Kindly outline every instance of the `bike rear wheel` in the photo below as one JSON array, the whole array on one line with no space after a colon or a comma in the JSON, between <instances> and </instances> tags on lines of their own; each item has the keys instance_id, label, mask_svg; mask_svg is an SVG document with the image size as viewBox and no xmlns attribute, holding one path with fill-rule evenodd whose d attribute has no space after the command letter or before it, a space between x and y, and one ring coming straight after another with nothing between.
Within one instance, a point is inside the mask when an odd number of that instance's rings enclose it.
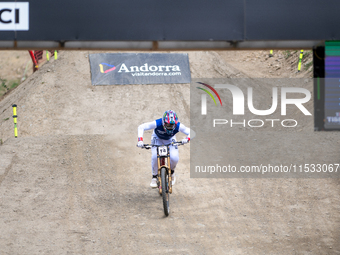
<instances>
[{"instance_id":1,"label":"bike rear wheel","mask_svg":"<svg viewBox=\"0 0 340 255\"><path fill-rule=\"evenodd\" d=\"M169 189L169 177L167 169L164 167L162 167L161 169L161 173L162 191L162 195L164 212L166 216L168 216L170 212L170 207L169 200L170 196Z\"/></svg>"}]
</instances>

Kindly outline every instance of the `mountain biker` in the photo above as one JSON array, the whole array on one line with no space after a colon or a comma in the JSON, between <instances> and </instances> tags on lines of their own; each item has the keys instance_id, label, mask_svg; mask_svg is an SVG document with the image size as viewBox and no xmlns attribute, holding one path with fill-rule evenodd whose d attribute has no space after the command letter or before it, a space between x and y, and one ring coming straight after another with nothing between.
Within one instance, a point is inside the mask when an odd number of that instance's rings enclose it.
<instances>
[{"instance_id":1,"label":"mountain biker","mask_svg":"<svg viewBox=\"0 0 340 255\"><path fill-rule=\"evenodd\" d=\"M179 131L183 133L188 136L182 140L182 144L188 143L190 140L190 129L183 125L182 123L178 122L178 117L176 113L172 110L167 110L163 115L163 117L158 119L154 121L141 124L138 128L138 140L137 147L143 147L143 135L145 130L149 130L154 129L151 139L151 143L155 145L166 145L173 142L176 142L176 138L175 136ZM176 181L174 172L179 159L178 151L178 147L175 145L170 145L170 164L172 181L172 185L174 185ZM152 151L152 157L151 161L152 169L152 180L150 184L151 188L156 188L157 186L158 167L157 154L157 148L153 146Z\"/></svg>"}]
</instances>

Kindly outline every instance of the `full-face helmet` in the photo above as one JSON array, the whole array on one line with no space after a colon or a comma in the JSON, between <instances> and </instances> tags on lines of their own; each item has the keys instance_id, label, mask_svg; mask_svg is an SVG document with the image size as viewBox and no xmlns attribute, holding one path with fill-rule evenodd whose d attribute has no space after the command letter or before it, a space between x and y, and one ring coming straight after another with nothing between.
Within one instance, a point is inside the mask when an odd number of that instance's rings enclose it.
<instances>
[{"instance_id":1,"label":"full-face helmet","mask_svg":"<svg viewBox=\"0 0 340 255\"><path fill-rule=\"evenodd\" d=\"M164 129L167 133L168 135L172 135L176 127L178 122L178 118L176 113L172 110L167 110L163 115L162 120L162 124Z\"/></svg>"}]
</instances>

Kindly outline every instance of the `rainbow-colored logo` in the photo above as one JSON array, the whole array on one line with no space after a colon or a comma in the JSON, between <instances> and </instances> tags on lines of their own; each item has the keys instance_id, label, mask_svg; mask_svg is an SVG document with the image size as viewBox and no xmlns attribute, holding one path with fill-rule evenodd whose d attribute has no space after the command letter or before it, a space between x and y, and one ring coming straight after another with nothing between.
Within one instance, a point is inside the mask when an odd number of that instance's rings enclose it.
<instances>
[{"instance_id":1,"label":"rainbow-colored logo","mask_svg":"<svg viewBox=\"0 0 340 255\"><path fill-rule=\"evenodd\" d=\"M117 68L113 65L112 65L105 63L101 63L100 65L99 63L100 71L101 73L105 73L105 74L112 71L116 69ZM110 67L111 67L111 68L104 71L104 67L103 65Z\"/></svg>"},{"instance_id":2,"label":"rainbow-colored logo","mask_svg":"<svg viewBox=\"0 0 340 255\"><path fill-rule=\"evenodd\" d=\"M218 98L220 102L220 103L222 107L222 102L220 97L216 90L211 86L207 84L200 82L196 82L207 87L215 93L215 94ZM205 89L198 87L197 88L202 90L206 92L206 93L210 95L210 96L213 100L214 101L215 105L217 105L216 101L214 97L211 92Z\"/></svg>"}]
</instances>

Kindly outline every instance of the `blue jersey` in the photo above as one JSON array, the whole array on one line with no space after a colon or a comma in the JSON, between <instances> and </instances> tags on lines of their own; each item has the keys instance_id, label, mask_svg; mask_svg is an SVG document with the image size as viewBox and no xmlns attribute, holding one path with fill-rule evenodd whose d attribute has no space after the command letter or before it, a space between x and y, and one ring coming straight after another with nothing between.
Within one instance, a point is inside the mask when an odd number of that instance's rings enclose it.
<instances>
[{"instance_id":1,"label":"blue jersey","mask_svg":"<svg viewBox=\"0 0 340 255\"><path fill-rule=\"evenodd\" d=\"M179 132L180 122L177 123L176 127L171 135L168 135L164 128L162 124L162 118L156 120L157 127L154 130L155 134L161 139L166 140L170 140L175 134Z\"/></svg>"}]
</instances>

